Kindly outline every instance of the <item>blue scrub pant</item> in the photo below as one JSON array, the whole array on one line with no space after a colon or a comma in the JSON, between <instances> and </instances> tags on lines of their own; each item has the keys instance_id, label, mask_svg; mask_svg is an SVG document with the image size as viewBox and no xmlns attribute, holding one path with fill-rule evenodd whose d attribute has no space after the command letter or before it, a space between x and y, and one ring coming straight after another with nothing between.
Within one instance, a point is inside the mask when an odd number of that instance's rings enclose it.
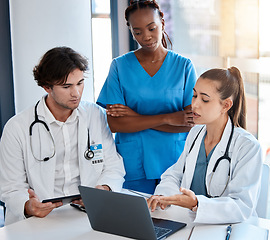
<instances>
[{"instance_id":1,"label":"blue scrub pant","mask_svg":"<svg viewBox=\"0 0 270 240\"><path fill-rule=\"evenodd\" d=\"M159 184L160 180L161 179L138 179L140 180L125 181L122 188L129 189L145 193L152 194L153 194L157 185Z\"/></svg>"}]
</instances>

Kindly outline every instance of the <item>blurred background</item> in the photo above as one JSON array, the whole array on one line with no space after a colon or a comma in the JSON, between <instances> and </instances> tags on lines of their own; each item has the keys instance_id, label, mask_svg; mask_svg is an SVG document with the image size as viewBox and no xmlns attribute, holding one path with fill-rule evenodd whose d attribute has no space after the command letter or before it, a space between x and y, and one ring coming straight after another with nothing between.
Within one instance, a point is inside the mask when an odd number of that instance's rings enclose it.
<instances>
[{"instance_id":1,"label":"blurred background","mask_svg":"<svg viewBox=\"0 0 270 240\"><path fill-rule=\"evenodd\" d=\"M78 51L87 57L90 63L90 69L84 93L84 100L95 101L107 76L112 59L129 51L138 48L130 34L124 18L124 12L128 4L129 0L82 0L78 1L68 0L30 0L26 1L14 0L1 0L0 5L0 52L0 75L0 137L3 127L7 120L15 114L30 106L43 94L42 89L37 89L32 74L32 69L44 52L54 46L67 45ZM270 17L270 0L158 0L165 15L165 28L172 42L171 49L180 54L191 59L195 66L198 76L207 69L214 68L226 68L234 65L241 70L244 80L247 99L248 117L248 129L260 142L263 148L265 161L270 163L270 53L270 33L269 29ZM0 226L2 217L0 210Z\"/></svg>"}]
</instances>

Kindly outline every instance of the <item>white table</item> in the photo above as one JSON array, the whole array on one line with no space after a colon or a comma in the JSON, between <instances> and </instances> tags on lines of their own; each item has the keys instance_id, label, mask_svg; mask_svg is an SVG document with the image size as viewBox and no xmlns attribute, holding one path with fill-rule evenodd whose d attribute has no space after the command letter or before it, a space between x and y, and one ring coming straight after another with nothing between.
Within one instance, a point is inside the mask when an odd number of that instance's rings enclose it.
<instances>
[{"instance_id":1,"label":"white table","mask_svg":"<svg viewBox=\"0 0 270 240\"><path fill-rule=\"evenodd\" d=\"M67 205L54 210L46 218L38 218L34 217L0 228L0 240L29 240L33 239L38 240L88 240L125 239L129 239L127 238L100 232L92 230L86 214L68 205ZM191 222L191 218L189 214L189 210L180 207L172 206L165 211L159 210L155 211L152 215L153 217L162 218L183 222L187 223L187 226L169 237L170 240L176 240L187 239L194 224ZM270 230L270 220L266 219L259 219L253 218L248 222L250 223Z\"/></svg>"}]
</instances>

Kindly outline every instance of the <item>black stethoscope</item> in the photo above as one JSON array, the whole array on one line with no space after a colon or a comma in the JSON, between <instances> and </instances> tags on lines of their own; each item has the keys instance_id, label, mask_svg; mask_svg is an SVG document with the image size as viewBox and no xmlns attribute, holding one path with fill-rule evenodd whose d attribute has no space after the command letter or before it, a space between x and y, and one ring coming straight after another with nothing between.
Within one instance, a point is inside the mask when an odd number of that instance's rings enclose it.
<instances>
[{"instance_id":1,"label":"black stethoscope","mask_svg":"<svg viewBox=\"0 0 270 240\"><path fill-rule=\"evenodd\" d=\"M35 115L35 119L31 124L29 128L30 141L30 145L32 154L36 160L41 161L47 161L55 156L55 152L56 148L55 146L55 142L48 126L46 123L38 118L37 109L37 107L40 101L38 101L35 106L34 115ZM48 133L53 143L53 153L49 156L42 159L38 158L34 155L34 152L32 146L32 140L33 126L36 124L41 124L44 126ZM88 130L88 147L86 151L84 152L84 156L86 160L92 160L94 157L95 153L91 150L89 132L89 128Z\"/></svg>"},{"instance_id":2,"label":"black stethoscope","mask_svg":"<svg viewBox=\"0 0 270 240\"><path fill-rule=\"evenodd\" d=\"M219 158L218 159L216 162L212 171L211 177L209 183L208 192L209 190L208 197L209 197L213 198L222 196L226 189L228 185L230 177L230 169L231 159L228 154L232 139L234 131L234 126L232 118L229 115L229 117L231 121L232 127L230 135L224 155ZM229 163L229 168L227 180L224 188L222 192L219 196L215 196L211 195L210 188L213 177L219 164L222 160L227 160ZM198 137L204 127L205 126L203 126L198 133L193 142L188 153L189 154L193 148ZM185 166L184 164L183 173L185 172Z\"/></svg>"},{"instance_id":3,"label":"black stethoscope","mask_svg":"<svg viewBox=\"0 0 270 240\"><path fill-rule=\"evenodd\" d=\"M89 132L89 128L88 130L88 147L86 151L85 150L84 155L85 159L90 160L92 160L93 159L95 154L93 153L95 152L91 150L90 141Z\"/></svg>"}]
</instances>

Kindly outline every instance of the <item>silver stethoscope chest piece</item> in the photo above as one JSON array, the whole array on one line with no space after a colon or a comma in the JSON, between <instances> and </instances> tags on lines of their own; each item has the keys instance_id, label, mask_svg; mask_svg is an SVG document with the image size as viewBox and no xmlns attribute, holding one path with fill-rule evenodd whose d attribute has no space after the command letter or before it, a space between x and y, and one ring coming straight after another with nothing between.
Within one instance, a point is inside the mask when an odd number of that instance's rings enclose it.
<instances>
[{"instance_id":1,"label":"silver stethoscope chest piece","mask_svg":"<svg viewBox=\"0 0 270 240\"><path fill-rule=\"evenodd\" d=\"M45 121L40 120L38 117L37 111L37 107L40 101L38 101L35 106L34 111L34 115L35 119L34 120L30 125L29 129L30 141L30 146L32 154L37 161L45 161L45 162L54 157L56 152L56 148L54 140L49 128ZM40 124L44 126L47 132L48 133L53 144L53 149L52 154L48 155L44 157L39 157L39 158L34 154L33 147L33 141L32 137L33 133L33 128L35 124ZM93 159L95 155L94 151L91 150L90 142L89 129L88 130L88 144L87 149L84 153L84 156L86 160L91 160Z\"/></svg>"},{"instance_id":2,"label":"silver stethoscope chest piece","mask_svg":"<svg viewBox=\"0 0 270 240\"><path fill-rule=\"evenodd\" d=\"M86 160L92 160L93 159L95 154L94 155L94 151L91 150L90 141L89 132L89 128L88 130L88 149L84 152L84 156Z\"/></svg>"},{"instance_id":3,"label":"silver stethoscope chest piece","mask_svg":"<svg viewBox=\"0 0 270 240\"><path fill-rule=\"evenodd\" d=\"M88 149L84 152L84 155L85 159L90 160L94 158L94 152L92 150Z\"/></svg>"}]
</instances>

